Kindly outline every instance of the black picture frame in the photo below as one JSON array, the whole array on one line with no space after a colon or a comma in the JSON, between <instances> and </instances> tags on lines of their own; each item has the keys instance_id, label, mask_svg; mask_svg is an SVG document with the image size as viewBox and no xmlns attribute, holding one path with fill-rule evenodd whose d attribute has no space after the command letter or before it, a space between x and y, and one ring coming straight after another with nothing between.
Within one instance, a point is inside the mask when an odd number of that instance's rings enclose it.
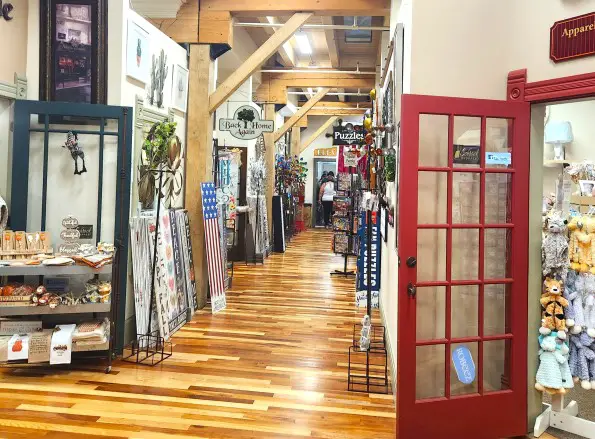
<instances>
[{"instance_id":1,"label":"black picture frame","mask_svg":"<svg viewBox=\"0 0 595 439\"><path fill-rule=\"evenodd\" d=\"M43 101L54 101L74 103L105 104L107 99L107 0L40 0L40 92L39 99Z\"/></svg>"}]
</instances>

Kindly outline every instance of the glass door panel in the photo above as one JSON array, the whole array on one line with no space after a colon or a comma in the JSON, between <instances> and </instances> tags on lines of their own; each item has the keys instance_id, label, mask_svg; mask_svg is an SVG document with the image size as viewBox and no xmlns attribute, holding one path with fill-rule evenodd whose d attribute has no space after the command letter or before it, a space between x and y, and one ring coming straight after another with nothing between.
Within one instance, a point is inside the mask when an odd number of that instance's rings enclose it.
<instances>
[{"instance_id":1,"label":"glass door panel","mask_svg":"<svg viewBox=\"0 0 595 439\"><path fill-rule=\"evenodd\" d=\"M402 100L402 169L400 179L401 190L399 253L402 263L399 270L399 377L397 393L399 401L399 437L406 439L417 437L453 437L461 430L469 436L469 429L461 428L465 420L482 425L474 437L480 437L488 428L500 437L519 435L524 432L526 420L526 327L527 243L520 236L526 236L528 219L528 186L521 183L528 181L528 136L529 116L528 105L504 102L407 95ZM506 406L506 425L495 420L489 412ZM512 253L522 269L512 265ZM513 355L518 364L513 370L510 362ZM511 148L513 141L523 147ZM521 312L511 314L513 307Z\"/></svg>"}]
</instances>

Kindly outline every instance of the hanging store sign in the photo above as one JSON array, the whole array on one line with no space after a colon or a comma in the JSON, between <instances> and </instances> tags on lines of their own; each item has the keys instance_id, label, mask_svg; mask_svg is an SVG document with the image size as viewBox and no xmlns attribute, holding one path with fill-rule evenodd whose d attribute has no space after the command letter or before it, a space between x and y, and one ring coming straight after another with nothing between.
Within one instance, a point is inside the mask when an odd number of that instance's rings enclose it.
<instances>
[{"instance_id":1,"label":"hanging store sign","mask_svg":"<svg viewBox=\"0 0 595 439\"><path fill-rule=\"evenodd\" d=\"M235 138L243 140L249 140L258 138L263 133L270 133L274 131L274 121L265 120L261 120L257 110L253 107L249 105L245 105L240 107L236 110L232 119L219 119L219 131L229 131Z\"/></svg>"},{"instance_id":2,"label":"hanging store sign","mask_svg":"<svg viewBox=\"0 0 595 439\"><path fill-rule=\"evenodd\" d=\"M452 360L457 376L458 380L464 384L472 384L476 377L476 369L471 352L466 346L460 346L452 351Z\"/></svg>"},{"instance_id":3,"label":"hanging store sign","mask_svg":"<svg viewBox=\"0 0 595 439\"><path fill-rule=\"evenodd\" d=\"M559 21L554 23L550 30L550 59L556 63L570 60L591 55L595 55L595 12Z\"/></svg>"},{"instance_id":4,"label":"hanging store sign","mask_svg":"<svg viewBox=\"0 0 595 439\"><path fill-rule=\"evenodd\" d=\"M337 147L334 147L330 148L319 148L314 150L314 156L317 157L336 157L337 153Z\"/></svg>"},{"instance_id":5,"label":"hanging store sign","mask_svg":"<svg viewBox=\"0 0 595 439\"><path fill-rule=\"evenodd\" d=\"M348 122L347 124L339 126L333 128L333 145L346 145L359 144L364 141L365 133L363 126L359 125L354 125Z\"/></svg>"},{"instance_id":6,"label":"hanging store sign","mask_svg":"<svg viewBox=\"0 0 595 439\"><path fill-rule=\"evenodd\" d=\"M14 8L12 4L7 2L2 2L4 1L0 0L0 14L1 16L4 20L9 21L13 19L15 17L10 16L10 15Z\"/></svg>"}]
</instances>

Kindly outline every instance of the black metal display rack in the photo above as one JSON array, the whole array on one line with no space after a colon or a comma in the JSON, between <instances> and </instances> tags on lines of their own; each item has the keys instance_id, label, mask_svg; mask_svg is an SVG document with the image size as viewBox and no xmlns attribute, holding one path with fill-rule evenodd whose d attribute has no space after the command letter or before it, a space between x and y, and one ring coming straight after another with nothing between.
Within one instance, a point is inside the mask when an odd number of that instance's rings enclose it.
<instances>
[{"instance_id":1,"label":"black metal display rack","mask_svg":"<svg viewBox=\"0 0 595 439\"><path fill-rule=\"evenodd\" d=\"M349 256L357 256L359 248L357 231L359 223L358 207L359 201L359 194L357 190L357 174L346 173L343 175L339 174L337 178L344 178L344 175L349 175L349 190L339 190L333 201L334 205L333 226L334 233L333 240L333 250L335 253L342 254L344 258L344 265L343 270L334 270L330 275L357 276L353 270L348 270L348 260ZM337 239L347 239L347 247L337 252ZM345 202L349 202L349 209L345 211L344 206Z\"/></svg>"}]
</instances>

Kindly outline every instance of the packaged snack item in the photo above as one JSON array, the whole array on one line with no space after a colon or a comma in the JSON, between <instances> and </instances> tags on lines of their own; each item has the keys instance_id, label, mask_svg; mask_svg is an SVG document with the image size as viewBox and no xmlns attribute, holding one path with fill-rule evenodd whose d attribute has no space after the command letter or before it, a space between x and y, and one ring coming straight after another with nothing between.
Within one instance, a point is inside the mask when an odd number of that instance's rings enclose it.
<instances>
[{"instance_id":1,"label":"packaged snack item","mask_svg":"<svg viewBox=\"0 0 595 439\"><path fill-rule=\"evenodd\" d=\"M51 244L51 237L49 232L47 232L43 231L39 233L41 243L40 250L45 251L45 252L49 251Z\"/></svg>"},{"instance_id":2,"label":"packaged snack item","mask_svg":"<svg viewBox=\"0 0 595 439\"><path fill-rule=\"evenodd\" d=\"M15 250L18 251L23 251L23 252L27 249L26 240L26 235L24 231L16 231L14 235L15 243Z\"/></svg>"},{"instance_id":3,"label":"packaged snack item","mask_svg":"<svg viewBox=\"0 0 595 439\"><path fill-rule=\"evenodd\" d=\"M4 231L2 235L2 251L7 252L13 251L14 249L14 232L12 231ZM13 256L3 256L3 259L13 259Z\"/></svg>"},{"instance_id":4,"label":"packaged snack item","mask_svg":"<svg viewBox=\"0 0 595 439\"><path fill-rule=\"evenodd\" d=\"M27 250L37 250L36 244L35 233L26 233Z\"/></svg>"}]
</instances>

